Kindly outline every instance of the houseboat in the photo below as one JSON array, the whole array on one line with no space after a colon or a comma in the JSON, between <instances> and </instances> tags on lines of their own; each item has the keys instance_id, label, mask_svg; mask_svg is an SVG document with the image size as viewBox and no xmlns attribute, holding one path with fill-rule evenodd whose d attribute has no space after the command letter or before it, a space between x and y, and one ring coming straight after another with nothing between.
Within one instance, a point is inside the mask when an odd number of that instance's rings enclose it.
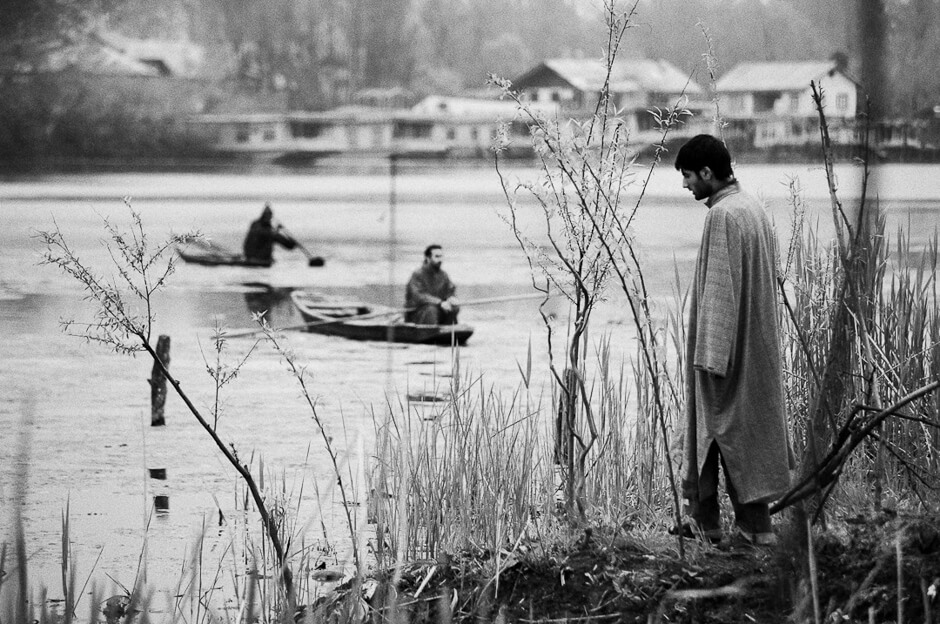
<instances>
[{"instance_id":1,"label":"houseboat","mask_svg":"<svg viewBox=\"0 0 940 624\"><path fill-rule=\"evenodd\" d=\"M412 157L483 157L491 150L500 124L505 122L509 130L511 153L528 144L529 128L514 102L473 98L429 96L410 109L390 109L359 106L349 106L321 112L296 111L277 113L200 115L192 119L208 136L215 150L222 153L260 155L274 159L315 158L336 155L398 155ZM550 114L555 106L542 106L537 109Z\"/></svg>"}]
</instances>

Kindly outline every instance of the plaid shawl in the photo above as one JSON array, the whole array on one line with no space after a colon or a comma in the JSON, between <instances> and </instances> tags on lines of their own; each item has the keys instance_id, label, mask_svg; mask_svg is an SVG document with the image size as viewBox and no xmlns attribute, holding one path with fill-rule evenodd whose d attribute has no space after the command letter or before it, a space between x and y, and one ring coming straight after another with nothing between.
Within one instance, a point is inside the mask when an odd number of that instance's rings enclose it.
<instances>
[{"instance_id":1,"label":"plaid shawl","mask_svg":"<svg viewBox=\"0 0 940 624\"><path fill-rule=\"evenodd\" d=\"M701 470L711 443L716 441L741 502L768 502L778 497L789 487L789 470L793 463L788 441L776 303L776 248L774 231L758 200L742 192L736 183L720 191L711 201L696 265L689 316L686 368L686 422L684 495L694 501L714 493L699 490Z\"/></svg>"}]
</instances>

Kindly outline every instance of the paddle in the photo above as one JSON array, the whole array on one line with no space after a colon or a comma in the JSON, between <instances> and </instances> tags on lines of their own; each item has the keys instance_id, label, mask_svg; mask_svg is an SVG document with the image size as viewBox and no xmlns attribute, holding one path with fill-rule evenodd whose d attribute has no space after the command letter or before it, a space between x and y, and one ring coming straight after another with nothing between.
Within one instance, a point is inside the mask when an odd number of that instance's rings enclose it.
<instances>
[{"instance_id":1,"label":"paddle","mask_svg":"<svg viewBox=\"0 0 940 624\"><path fill-rule=\"evenodd\" d=\"M271 328L271 332L277 332L291 330L297 330L355 320L359 320L396 314L405 313L416 308L395 308L376 312L371 312L359 315L340 317L322 321L316 321L276 328ZM544 298L545 294L537 293L522 295L513 295L500 297L484 298L459 303L460 307L539 298ZM227 338L244 336L262 333L263 329L243 330L225 333Z\"/></svg>"},{"instance_id":2,"label":"paddle","mask_svg":"<svg viewBox=\"0 0 940 624\"><path fill-rule=\"evenodd\" d=\"M323 258L319 256L315 256L305 247L301 244L299 240L290 233L280 222L276 227L280 230L294 241L295 245L308 259L308 266L313 267L320 267L324 266L325 262Z\"/></svg>"}]
</instances>

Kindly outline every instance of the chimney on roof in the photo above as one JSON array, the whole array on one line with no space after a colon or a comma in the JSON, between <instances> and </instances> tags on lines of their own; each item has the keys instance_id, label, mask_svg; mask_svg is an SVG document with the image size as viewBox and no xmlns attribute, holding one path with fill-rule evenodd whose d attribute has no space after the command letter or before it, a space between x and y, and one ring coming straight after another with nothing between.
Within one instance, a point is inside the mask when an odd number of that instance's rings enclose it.
<instances>
[{"instance_id":1,"label":"chimney on roof","mask_svg":"<svg viewBox=\"0 0 940 624\"><path fill-rule=\"evenodd\" d=\"M835 63L835 70L843 73L847 72L849 61L848 55L843 51L840 50L835 52L830 56L830 60Z\"/></svg>"}]
</instances>

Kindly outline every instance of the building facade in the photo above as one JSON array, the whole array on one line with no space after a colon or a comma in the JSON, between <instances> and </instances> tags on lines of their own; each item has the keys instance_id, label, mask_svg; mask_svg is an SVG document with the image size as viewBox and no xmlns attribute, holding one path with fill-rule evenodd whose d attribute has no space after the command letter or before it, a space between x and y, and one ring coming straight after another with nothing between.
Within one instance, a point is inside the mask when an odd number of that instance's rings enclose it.
<instances>
[{"instance_id":1,"label":"building facade","mask_svg":"<svg viewBox=\"0 0 940 624\"><path fill-rule=\"evenodd\" d=\"M783 62L741 63L719 78L716 84L722 119L728 124L726 135L744 139L757 148L780 146L799 146L819 141L819 117L813 100L811 83L815 83L823 96L822 102L833 142L840 144L852 144L856 142L855 120L858 110L859 91L857 83L842 71L835 61L813 61L809 62Z\"/></svg>"},{"instance_id":2,"label":"building facade","mask_svg":"<svg viewBox=\"0 0 940 624\"><path fill-rule=\"evenodd\" d=\"M607 63L600 59L552 59L544 61L512 81L513 89L518 90L522 99L537 104L557 104L565 114L575 118L583 118L593 113L600 94L608 81L613 106L619 110L632 137L638 141L657 140L660 133L654 111L668 111L677 106L693 113L682 117L684 123L672 129L673 136L685 136L708 130L701 115L707 105L703 90L689 75L667 61L641 58L618 59L608 72Z\"/></svg>"}]
</instances>

